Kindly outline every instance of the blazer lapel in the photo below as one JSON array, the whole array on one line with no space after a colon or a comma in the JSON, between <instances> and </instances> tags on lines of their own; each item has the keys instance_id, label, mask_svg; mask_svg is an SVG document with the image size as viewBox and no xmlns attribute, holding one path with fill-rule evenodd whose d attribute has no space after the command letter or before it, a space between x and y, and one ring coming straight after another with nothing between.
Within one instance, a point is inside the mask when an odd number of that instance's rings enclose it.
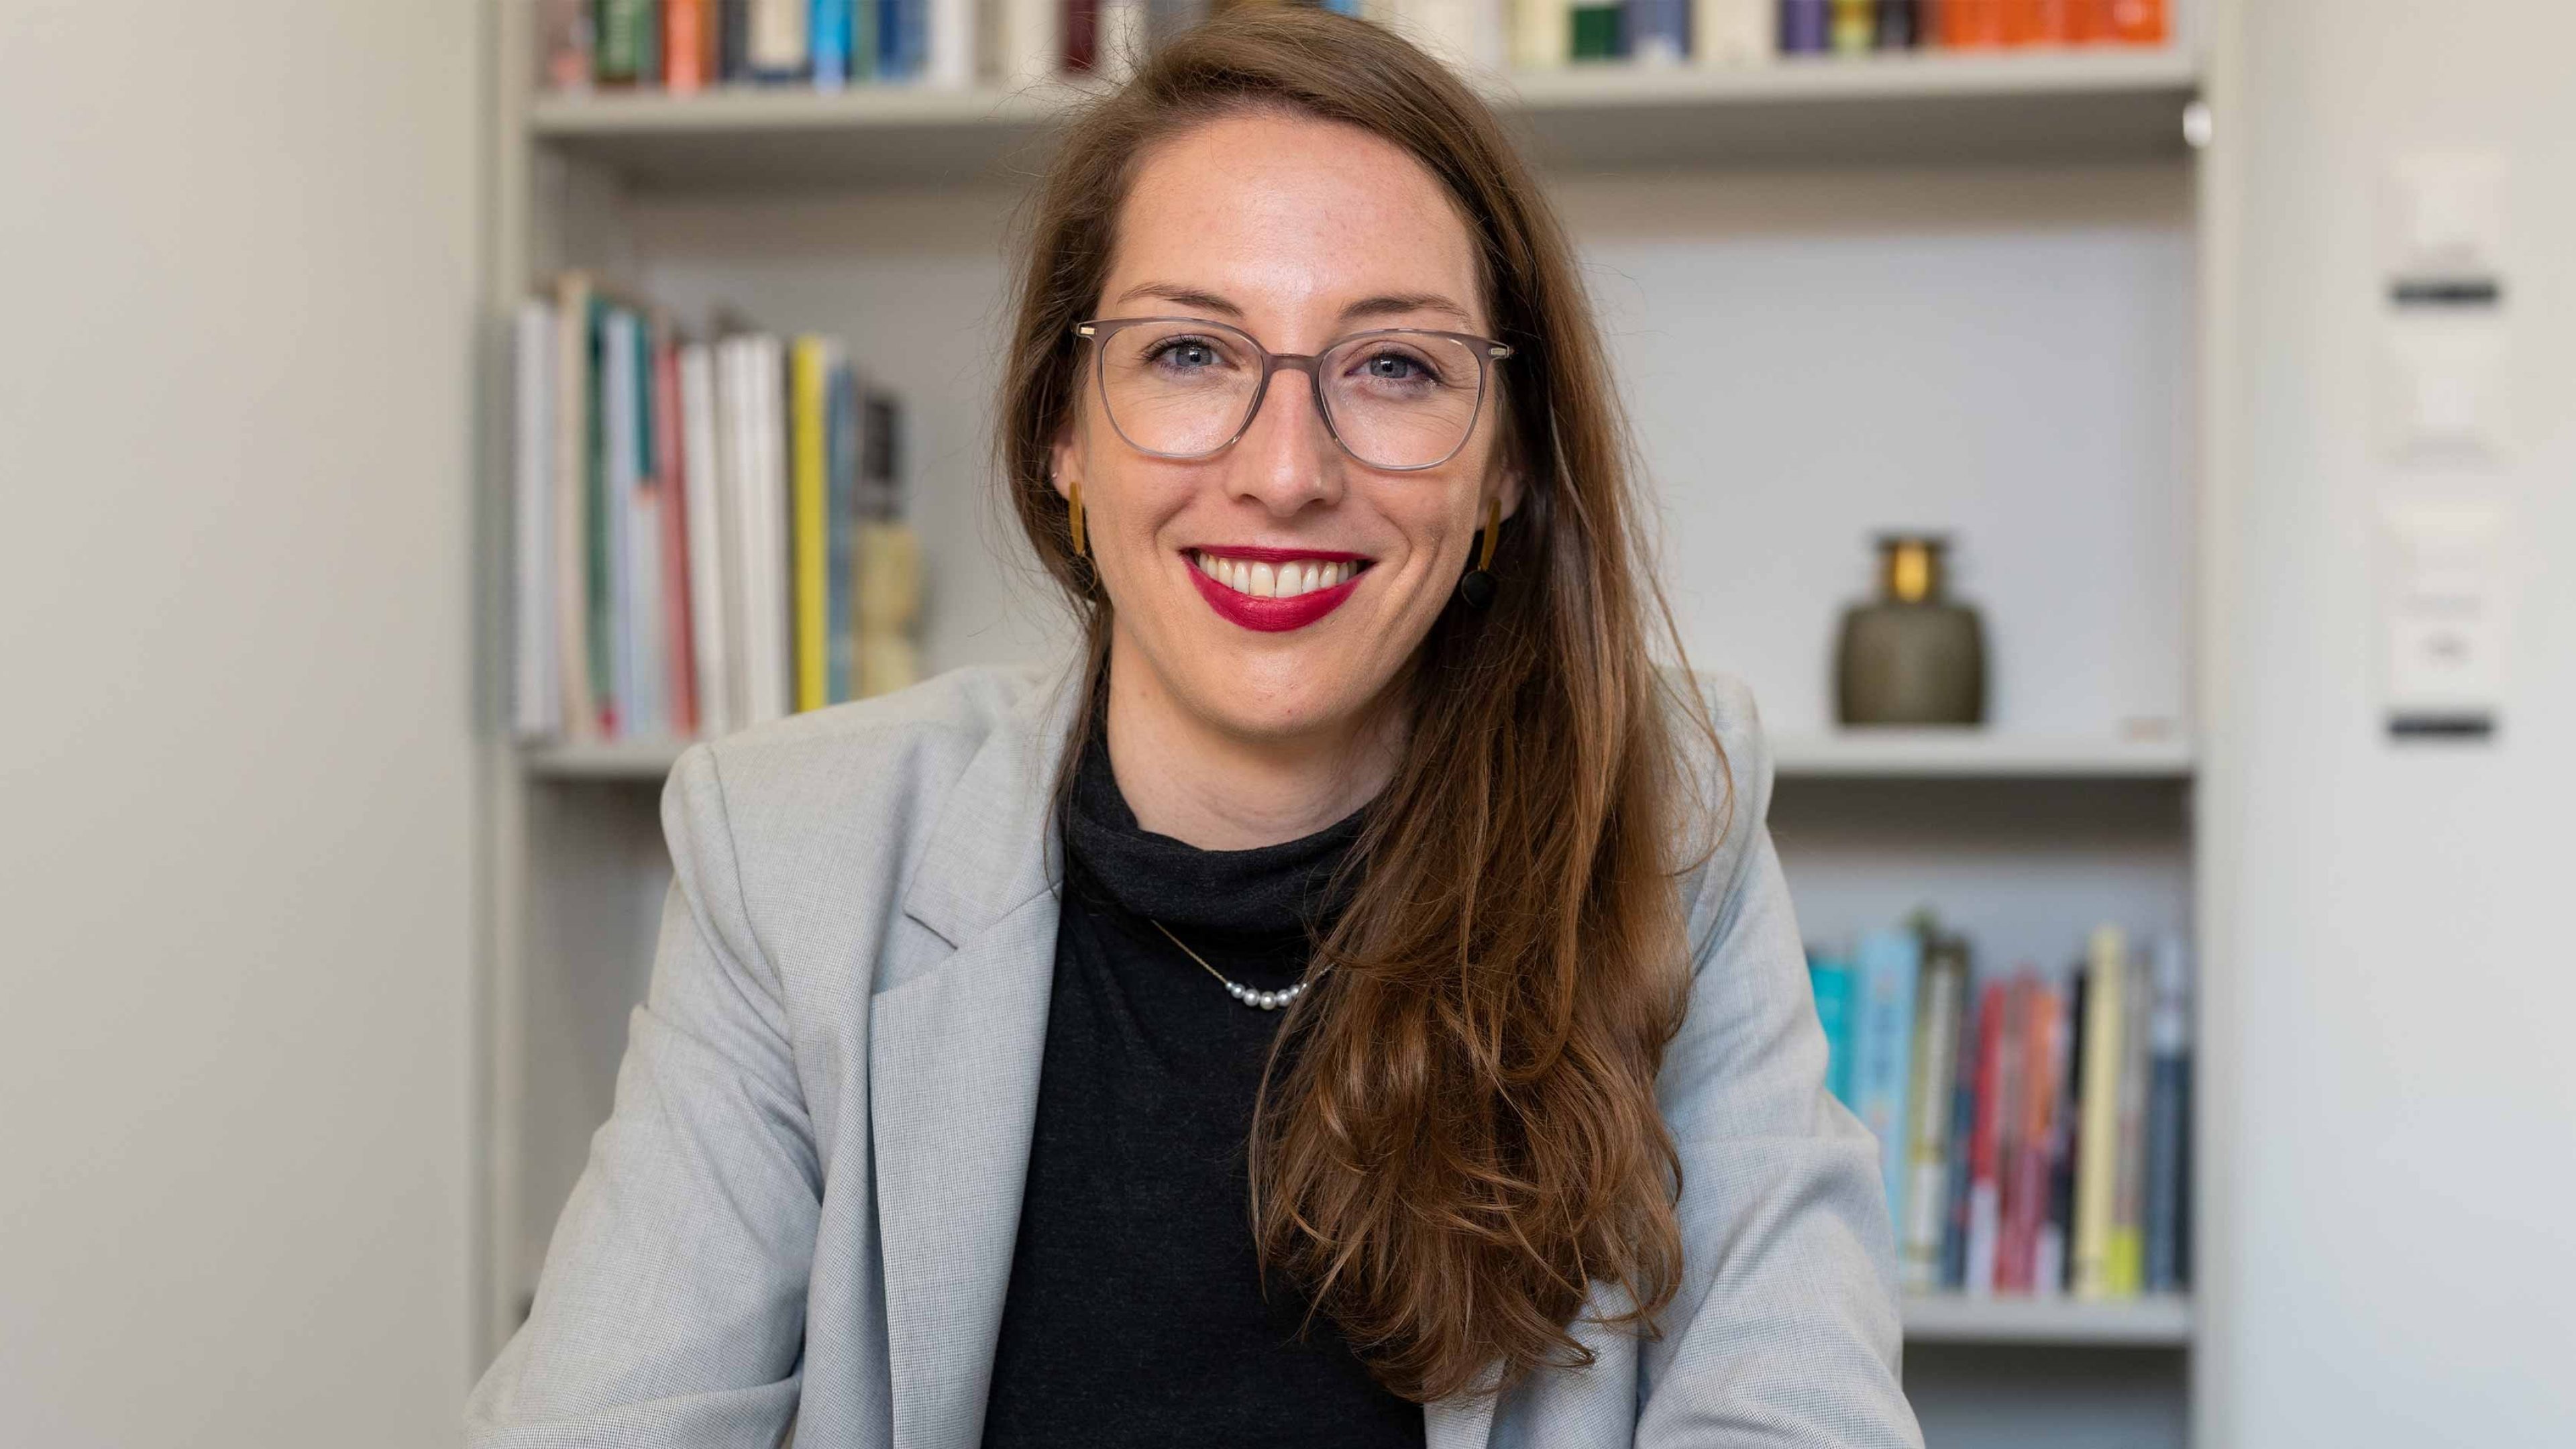
<instances>
[{"instance_id":1,"label":"blazer lapel","mask_svg":"<svg viewBox=\"0 0 2576 1449\"><path fill-rule=\"evenodd\" d=\"M1072 672L1058 669L1042 676L987 738L951 790L905 898L905 911L956 948L915 973L883 984L870 1006L869 1078L877 1208L885 1285L894 1441L898 1449L972 1449L980 1435L1028 1160L1055 953L1060 849L1046 812L1054 768L1072 716Z\"/></svg>"}]
</instances>

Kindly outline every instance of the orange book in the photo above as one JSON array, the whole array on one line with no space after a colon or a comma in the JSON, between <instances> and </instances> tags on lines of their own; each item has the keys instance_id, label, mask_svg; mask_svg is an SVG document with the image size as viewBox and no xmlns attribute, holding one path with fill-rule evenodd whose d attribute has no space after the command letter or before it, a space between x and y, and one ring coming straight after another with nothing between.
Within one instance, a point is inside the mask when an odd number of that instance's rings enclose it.
<instances>
[{"instance_id":1,"label":"orange book","mask_svg":"<svg viewBox=\"0 0 2576 1449\"><path fill-rule=\"evenodd\" d=\"M666 89L675 95L699 91L708 84L714 28L710 21L713 0L662 0L663 50Z\"/></svg>"},{"instance_id":2,"label":"orange book","mask_svg":"<svg viewBox=\"0 0 2576 1449\"><path fill-rule=\"evenodd\" d=\"M2065 0L2065 40L2071 44L2092 44L2111 38L2109 11L2109 0Z\"/></svg>"},{"instance_id":3,"label":"orange book","mask_svg":"<svg viewBox=\"0 0 2576 1449\"><path fill-rule=\"evenodd\" d=\"M2165 0L2110 0L2110 28L2112 37L2124 43L2152 45L2165 43L2168 38L2168 8Z\"/></svg>"},{"instance_id":4,"label":"orange book","mask_svg":"<svg viewBox=\"0 0 2576 1449\"><path fill-rule=\"evenodd\" d=\"M2010 46L2063 44L2067 38L2067 16L2068 0L2001 0L2000 43Z\"/></svg>"},{"instance_id":5,"label":"orange book","mask_svg":"<svg viewBox=\"0 0 2576 1449\"><path fill-rule=\"evenodd\" d=\"M1939 9L1941 42L1945 47L1960 48L1992 47L2003 43L2005 0L1948 0Z\"/></svg>"}]
</instances>

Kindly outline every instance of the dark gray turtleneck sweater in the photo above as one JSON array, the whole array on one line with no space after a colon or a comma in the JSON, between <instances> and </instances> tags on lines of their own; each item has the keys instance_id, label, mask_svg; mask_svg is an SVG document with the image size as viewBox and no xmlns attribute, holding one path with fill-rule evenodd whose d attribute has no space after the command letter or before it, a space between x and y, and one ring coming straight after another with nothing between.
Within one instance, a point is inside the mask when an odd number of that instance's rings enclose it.
<instances>
[{"instance_id":1,"label":"dark gray turtleneck sweater","mask_svg":"<svg viewBox=\"0 0 2576 1449\"><path fill-rule=\"evenodd\" d=\"M1026 1446L1421 1446L1422 1409L1377 1386L1324 1315L1300 1331L1308 1301L1291 1284L1273 1280L1265 1299L1249 1225L1245 1150L1255 1091L1283 1013L1244 1006L1152 925L1157 921L1228 977L1260 990L1293 985L1341 902L1324 897L1329 875L1356 840L1366 809L1301 839L1247 851L1206 851L1140 828L1117 786L1097 719L1064 819L1066 879L1031 1156L985 1423L986 1449Z\"/></svg>"}]
</instances>

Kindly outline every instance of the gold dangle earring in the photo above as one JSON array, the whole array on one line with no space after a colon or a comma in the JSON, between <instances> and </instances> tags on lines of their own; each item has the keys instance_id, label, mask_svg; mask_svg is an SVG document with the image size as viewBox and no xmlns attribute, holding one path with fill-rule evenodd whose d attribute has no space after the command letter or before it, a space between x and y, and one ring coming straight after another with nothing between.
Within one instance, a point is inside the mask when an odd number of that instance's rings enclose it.
<instances>
[{"instance_id":1,"label":"gold dangle earring","mask_svg":"<svg viewBox=\"0 0 2576 1449\"><path fill-rule=\"evenodd\" d=\"M1077 557L1087 557L1085 523L1079 483L1078 479L1069 481L1067 490L1069 513L1071 548Z\"/></svg>"},{"instance_id":2,"label":"gold dangle earring","mask_svg":"<svg viewBox=\"0 0 2576 1449\"><path fill-rule=\"evenodd\" d=\"M1499 527L1499 494L1489 497L1486 523L1481 532L1477 559L1474 567L1462 577L1458 586L1458 596L1471 608L1481 611L1489 607L1497 593L1497 583L1490 569Z\"/></svg>"}]
</instances>

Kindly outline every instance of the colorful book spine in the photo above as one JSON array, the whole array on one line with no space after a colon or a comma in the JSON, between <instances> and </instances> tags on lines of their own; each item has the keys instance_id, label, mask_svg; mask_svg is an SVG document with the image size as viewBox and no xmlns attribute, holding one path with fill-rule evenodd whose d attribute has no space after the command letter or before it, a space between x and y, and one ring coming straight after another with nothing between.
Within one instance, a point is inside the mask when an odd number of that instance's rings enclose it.
<instances>
[{"instance_id":1,"label":"colorful book spine","mask_svg":"<svg viewBox=\"0 0 2576 1449\"><path fill-rule=\"evenodd\" d=\"M652 335L654 443L657 463L660 578L659 619L663 687L660 698L666 733L692 739L702 731L698 715L688 538L689 480L683 443L677 340L666 318L656 318Z\"/></svg>"},{"instance_id":2,"label":"colorful book spine","mask_svg":"<svg viewBox=\"0 0 2576 1449\"><path fill-rule=\"evenodd\" d=\"M2145 1290L2170 1293L2187 1285L2186 1239L2191 1055L2189 963L2182 937L2170 932L2157 938L2153 958L2154 989L2150 1031L2150 1081L2147 1118L2146 1196L2142 1216Z\"/></svg>"},{"instance_id":3,"label":"colorful book spine","mask_svg":"<svg viewBox=\"0 0 2576 1449\"><path fill-rule=\"evenodd\" d=\"M1959 1024L1968 987L1969 966L1965 943L1954 937L1931 935L1923 950L1908 1098L1910 1179L1906 1194L1907 1215L1899 1228L1901 1285L1910 1291L1930 1291L1940 1285L1943 1241L1949 1214L1949 1137Z\"/></svg>"},{"instance_id":4,"label":"colorful book spine","mask_svg":"<svg viewBox=\"0 0 2576 1449\"><path fill-rule=\"evenodd\" d=\"M1828 0L1828 46L1835 52L1846 54L1862 54L1873 48L1876 27L1875 0Z\"/></svg>"},{"instance_id":5,"label":"colorful book spine","mask_svg":"<svg viewBox=\"0 0 2576 1449\"><path fill-rule=\"evenodd\" d=\"M732 732L735 715L731 707L733 651L726 636L726 620L732 606L728 594L726 562L731 553L722 503L730 481L723 475L713 358L705 342L681 343L675 356L686 503L689 619L688 630L692 648L693 732L711 739Z\"/></svg>"},{"instance_id":6,"label":"colorful book spine","mask_svg":"<svg viewBox=\"0 0 2576 1449\"><path fill-rule=\"evenodd\" d=\"M1855 1039L1852 1086L1858 1115L1879 1139L1882 1175L1892 1223L1902 1225L1909 1167L1907 1102L1920 958L1920 938L1911 930L1887 929L1864 934L1855 953Z\"/></svg>"},{"instance_id":7,"label":"colorful book spine","mask_svg":"<svg viewBox=\"0 0 2576 1449\"><path fill-rule=\"evenodd\" d=\"M647 58L655 18L651 0L599 0L595 14L594 80L602 86L631 86L645 83L652 77Z\"/></svg>"},{"instance_id":8,"label":"colorful book spine","mask_svg":"<svg viewBox=\"0 0 2576 1449\"><path fill-rule=\"evenodd\" d=\"M1945 1183L1946 1199L1939 1279L1943 1289L1957 1290L1965 1287L1968 1241L1972 1226L1973 1147L1977 1112L1977 1091L1982 1021L1980 995L1971 980L1962 991L1959 1029L1956 1034Z\"/></svg>"},{"instance_id":9,"label":"colorful book spine","mask_svg":"<svg viewBox=\"0 0 2576 1449\"><path fill-rule=\"evenodd\" d=\"M712 0L662 0L663 85L671 94L688 94L704 89L712 79L714 61Z\"/></svg>"},{"instance_id":10,"label":"colorful book spine","mask_svg":"<svg viewBox=\"0 0 2576 1449\"><path fill-rule=\"evenodd\" d=\"M2127 973L2116 1109L2115 1178L2111 1224L2106 1249L2106 1291L2112 1297L2134 1297L2143 1286L2143 1218L2146 1166L2146 1112L2150 1078L2150 1039L2154 984L2147 971L2132 969Z\"/></svg>"},{"instance_id":11,"label":"colorful book spine","mask_svg":"<svg viewBox=\"0 0 2576 1449\"><path fill-rule=\"evenodd\" d=\"M2035 1129L2042 1145L2034 1160L2039 1180L2034 1191L2029 1286L2034 1294L2055 1295L2065 1291L2071 1203L2068 1173L2074 1120L2071 1061L2074 1013L2071 988L2052 985L2046 993L2045 1115Z\"/></svg>"},{"instance_id":12,"label":"colorful book spine","mask_svg":"<svg viewBox=\"0 0 2576 1449\"><path fill-rule=\"evenodd\" d=\"M794 708L799 711L821 708L828 702L828 662L825 415L827 381L831 360L828 342L819 336L798 336L789 352L789 378L794 668Z\"/></svg>"},{"instance_id":13,"label":"colorful book spine","mask_svg":"<svg viewBox=\"0 0 2576 1449\"><path fill-rule=\"evenodd\" d=\"M739 83L751 79L748 57L748 40L750 0L716 0L716 75L725 84Z\"/></svg>"},{"instance_id":14,"label":"colorful book spine","mask_svg":"<svg viewBox=\"0 0 2576 1449\"><path fill-rule=\"evenodd\" d=\"M1851 1064L1853 1017L1853 972L1849 962L1811 951L1809 959L1810 983L1827 1049L1826 1086L1832 1095L1849 1107L1853 1105Z\"/></svg>"},{"instance_id":15,"label":"colorful book spine","mask_svg":"<svg viewBox=\"0 0 2576 1449\"><path fill-rule=\"evenodd\" d=\"M978 49L978 26L980 7L996 4L999 0L927 0L926 45L924 80L933 85L958 89L970 85L979 72ZM1205 15L1204 0L1199 0L1199 14Z\"/></svg>"},{"instance_id":16,"label":"colorful book spine","mask_svg":"<svg viewBox=\"0 0 2576 1449\"><path fill-rule=\"evenodd\" d=\"M2116 1179L2117 1102L2126 983L2125 938L2117 926L2103 925L2094 932L2089 950L2085 1031L2087 1047L2081 1091L2082 1114L2076 1188L2073 1287L2078 1297L2106 1297L2110 1287L2108 1254Z\"/></svg>"},{"instance_id":17,"label":"colorful book spine","mask_svg":"<svg viewBox=\"0 0 2576 1449\"><path fill-rule=\"evenodd\" d=\"M1784 55L1808 55L1827 53L1831 44L1831 19L1830 0L1782 0L1779 16L1779 52Z\"/></svg>"},{"instance_id":18,"label":"colorful book spine","mask_svg":"<svg viewBox=\"0 0 2576 1449\"><path fill-rule=\"evenodd\" d=\"M593 0L539 0L538 10L540 71L538 83L546 89L566 92L587 89L594 80Z\"/></svg>"},{"instance_id":19,"label":"colorful book spine","mask_svg":"<svg viewBox=\"0 0 2576 1449\"><path fill-rule=\"evenodd\" d=\"M1689 0L1624 0L1622 21L1629 58L1643 64L1680 65L1690 54L1689 22L1691 13Z\"/></svg>"},{"instance_id":20,"label":"colorful book spine","mask_svg":"<svg viewBox=\"0 0 2576 1449\"><path fill-rule=\"evenodd\" d=\"M858 383L851 365L836 357L827 377L825 438L828 546L826 552L827 700L836 703L855 698L856 646L858 484L861 417Z\"/></svg>"},{"instance_id":21,"label":"colorful book spine","mask_svg":"<svg viewBox=\"0 0 2576 1449\"><path fill-rule=\"evenodd\" d=\"M2111 0L2109 26L2112 36L2122 43L2141 45L2158 45L2169 39L2169 21L2167 0Z\"/></svg>"},{"instance_id":22,"label":"colorful book spine","mask_svg":"<svg viewBox=\"0 0 2576 1449\"><path fill-rule=\"evenodd\" d=\"M808 18L808 37L812 82L819 89L841 89L853 80L852 0L812 0ZM856 0L860 4L871 4L874 0Z\"/></svg>"},{"instance_id":23,"label":"colorful book spine","mask_svg":"<svg viewBox=\"0 0 2576 1449\"><path fill-rule=\"evenodd\" d=\"M1997 1288L2000 1247L2003 1144L2010 1103L2010 1074L2007 1038L2015 987L2000 981L1985 984L1978 1005L1976 1088L1977 1100L1968 1157L1970 1176L1968 1219L1961 1287L1974 1297L1992 1294Z\"/></svg>"},{"instance_id":24,"label":"colorful book spine","mask_svg":"<svg viewBox=\"0 0 2576 1449\"><path fill-rule=\"evenodd\" d=\"M1619 58L1625 54L1623 30L1624 10L1620 3L1602 4L1576 0L1570 10L1570 58L1578 62Z\"/></svg>"}]
</instances>

